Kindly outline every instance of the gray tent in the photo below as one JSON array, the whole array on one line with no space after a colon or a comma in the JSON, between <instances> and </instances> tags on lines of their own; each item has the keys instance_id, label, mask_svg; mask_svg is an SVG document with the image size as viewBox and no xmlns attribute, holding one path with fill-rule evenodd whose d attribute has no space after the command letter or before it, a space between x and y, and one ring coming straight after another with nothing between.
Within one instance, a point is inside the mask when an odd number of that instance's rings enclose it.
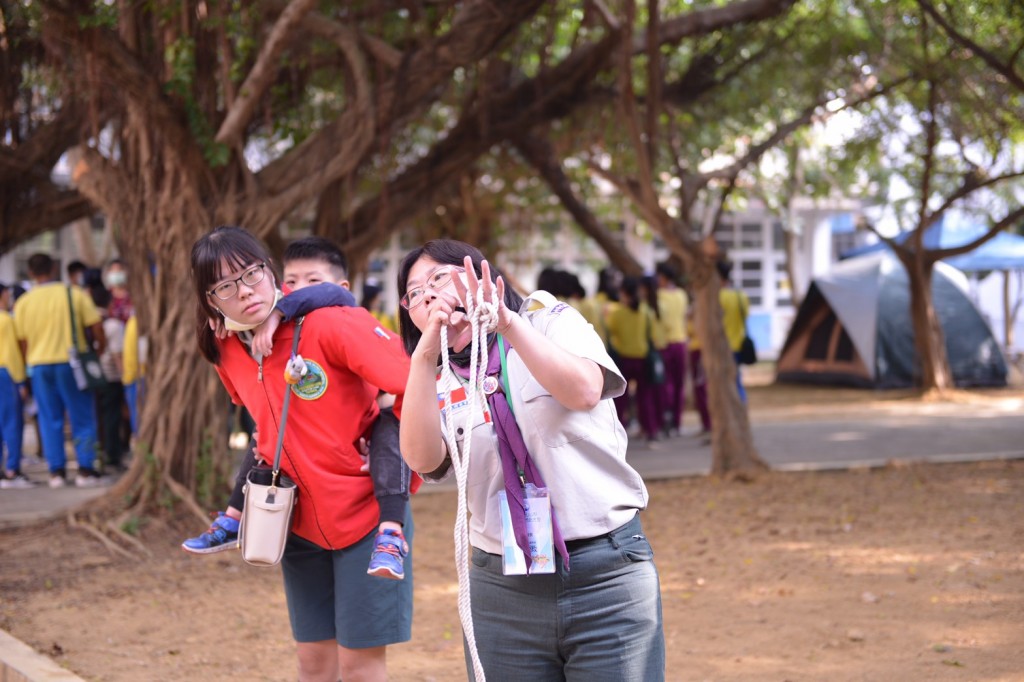
<instances>
[{"instance_id":1,"label":"gray tent","mask_svg":"<svg viewBox=\"0 0 1024 682\"><path fill-rule=\"evenodd\" d=\"M891 252L879 252L837 263L831 272L814 280L797 314L777 363L778 380L880 387L904 387L916 384L919 377L909 308L910 298L908 279L901 263ZM1007 365L999 346L978 310L966 295L963 274L942 262L936 264L933 279L934 306L945 334L947 351L955 383L960 386L1002 386L1006 385Z\"/></svg>"}]
</instances>

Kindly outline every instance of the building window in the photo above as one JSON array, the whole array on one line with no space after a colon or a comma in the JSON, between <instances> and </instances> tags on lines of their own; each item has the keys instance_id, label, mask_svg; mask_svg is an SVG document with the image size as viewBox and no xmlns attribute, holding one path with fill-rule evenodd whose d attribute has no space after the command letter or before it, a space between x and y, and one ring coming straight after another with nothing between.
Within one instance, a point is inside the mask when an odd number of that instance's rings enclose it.
<instances>
[{"instance_id":1,"label":"building window","mask_svg":"<svg viewBox=\"0 0 1024 682\"><path fill-rule=\"evenodd\" d=\"M735 225L730 222L721 222L717 227L715 233L715 237L722 252L727 253L732 250L737 246L737 241L735 231Z\"/></svg>"},{"instance_id":2,"label":"building window","mask_svg":"<svg viewBox=\"0 0 1024 682\"><path fill-rule=\"evenodd\" d=\"M744 223L740 225L739 242L739 248L750 249L759 249L763 247L764 243L763 232L761 223Z\"/></svg>"},{"instance_id":3,"label":"building window","mask_svg":"<svg viewBox=\"0 0 1024 682\"><path fill-rule=\"evenodd\" d=\"M792 306L792 289L790 281L784 267L778 267L776 270L776 285L775 289L776 293L776 306Z\"/></svg>"},{"instance_id":4,"label":"building window","mask_svg":"<svg viewBox=\"0 0 1024 682\"><path fill-rule=\"evenodd\" d=\"M780 221L777 221L772 224L772 243L771 248L775 251L779 251L781 252L785 250L786 237L783 225Z\"/></svg>"},{"instance_id":5,"label":"building window","mask_svg":"<svg viewBox=\"0 0 1024 682\"><path fill-rule=\"evenodd\" d=\"M762 261L747 259L735 262L731 276L732 283L748 295L751 306L761 306L763 299L763 284Z\"/></svg>"}]
</instances>

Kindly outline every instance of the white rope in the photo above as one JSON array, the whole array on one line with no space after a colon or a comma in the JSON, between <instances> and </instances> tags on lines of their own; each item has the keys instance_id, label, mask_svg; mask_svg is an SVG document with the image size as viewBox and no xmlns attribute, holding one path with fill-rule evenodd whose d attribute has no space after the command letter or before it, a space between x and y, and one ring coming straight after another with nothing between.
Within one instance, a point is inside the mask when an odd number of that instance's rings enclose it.
<instances>
[{"instance_id":1,"label":"white rope","mask_svg":"<svg viewBox=\"0 0 1024 682\"><path fill-rule=\"evenodd\" d=\"M496 295L492 295L492 301L484 301L482 285L477 291L476 300L467 295L465 314L471 325L470 379L463 440L464 446L461 453L457 444L451 396L451 389L461 384L449 365L447 326L441 326L442 372L445 386L449 387L445 394L445 418L442 431L451 457L457 484L457 513L454 531L455 557L459 587L458 608L461 622L472 662L476 682L485 682L485 676L477 650L470 603L468 511L466 493L474 420L477 408L485 409L486 397L481 389L488 361L487 335L496 328L498 304Z\"/></svg>"}]
</instances>

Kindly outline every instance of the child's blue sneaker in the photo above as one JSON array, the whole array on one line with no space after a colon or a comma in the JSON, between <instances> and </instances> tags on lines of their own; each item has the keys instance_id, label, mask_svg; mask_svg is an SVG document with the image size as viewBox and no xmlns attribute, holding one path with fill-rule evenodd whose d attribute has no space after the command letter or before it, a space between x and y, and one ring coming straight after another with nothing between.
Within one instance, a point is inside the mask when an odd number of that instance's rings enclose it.
<instances>
[{"instance_id":1,"label":"child's blue sneaker","mask_svg":"<svg viewBox=\"0 0 1024 682\"><path fill-rule=\"evenodd\" d=\"M196 537L187 539L181 545L185 551L198 554L206 554L235 549L237 545L239 525L239 521L226 515L219 511L217 517L207 531Z\"/></svg>"},{"instance_id":2,"label":"child's blue sneaker","mask_svg":"<svg viewBox=\"0 0 1024 682\"><path fill-rule=\"evenodd\" d=\"M404 579L404 557L409 553L409 547L402 532L388 529L381 531L376 535L374 547L367 573L371 575L388 579L399 580Z\"/></svg>"}]
</instances>

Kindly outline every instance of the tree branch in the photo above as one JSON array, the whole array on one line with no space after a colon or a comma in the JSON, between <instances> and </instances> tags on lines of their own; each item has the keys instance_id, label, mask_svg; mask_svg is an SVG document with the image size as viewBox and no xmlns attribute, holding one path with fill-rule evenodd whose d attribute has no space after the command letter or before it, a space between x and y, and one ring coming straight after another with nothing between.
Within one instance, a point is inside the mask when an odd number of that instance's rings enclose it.
<instances>
[{"instance_id":1,"label":"tree branch","mask_svg":"<svg viewBox=\"0 0 1024 682\"><path fill-rule=\"evenodd\" d=\"M673 19L662 22L659 38L662 44L675 44L686 38L698 35L706 35L714 31L743 23L748 23L770 18L784 14L798 0L741 0L724 6L695 10ZM645 51L646 36L639 34L634 39L634 51L640 53Z\"/></svg>"},{"instance_id":2,"label":"tree branch","mask_svg":"<svg viewBox=\"0 0 1024 682\"><path fill-rule=\"evenodd\" d=\"M1012 67L1012 62L1005 64L998 60L996 56L960 32L927 0L918 0L918 4L943 30L952 40L973 53L992 69L1001 75L1019 91L1024 94L1024 78L1016 73Z\"/></svg>"},{"instance_id":3,"label":"tree branch","mask_svg":"<svg viewBox=\"0 0 1024 682\"><path fill-rule=\"evenodd\" d=\"M597 243L608 255L613 265L626 274L642 275L642 267L633 257L618 244L612 234L576 194L569 179L565 174L560 161L550 143L545 139L529 135L522 135L514 139L514 144L526 161L538 171L550 188L583 231Z\"/></svg>"},{"instance_id":4,"label":"tree branch","mask_svg":"<svg viewBox=\"0 0 1024 682\"><path fill-rule=\"evenodd\" d=\"M938 136L937 129L937 109L938 93L934 82L929 79L928 84L928 116L925 122L925 148L923 156L923 169L919 191L920 203L916 228L911 236L915 249L921 249L923 242L923 235L925 228L933 222L934 214L928 215L928 199L931 193L931 182L934 171L935 154Z\"/></svg>"},{"instance_id":5,"label":"tree branch","mask_svg":"<svg viewBox=\"0 0 1024 682\"><path fill-rule=\"evenodd\" d=\"M239 90L238 95L223 121L215 137L215 141L226 144L237 141L241 137L245 127L251 119L255 107L277 74L276 61L287 45L291 32L299 23L316 5L316 0L292 0L276 21L253 66Z\"/></svg>"},{"instance_id":6,"label":"tree branch","mask_svg":"<svg viewBox=\"0 0 1024 682\"><path fill-rule=\"evenodd\" d=\"M481 0L466 5L455 17L450 31L423 48L406 54L401 66L391 79L378 89L375 99L357 97L356 107L350 106L337 118L306 139L300 146L262 169L258 175L276 214L284 215L301 201L315 196L332 182L357 170L364 162L373 148L376 131L392 129L435 101L441 95L437 85L456 68L478 60L495 48L498 42L534 12L542 3L538 0L510 0L497 4ZM334 31L332 35L341 49L354 47L349 33ZM355 51L346 53L352 59Z\"/></svg>"},{"instance_id":7,"label":"tree branch","mask_svg":"<svg viewBox=\"0 0 1024 682\"><path fill-rule=\"evenodd\" d=\"M966 175L961 186L947 198L939 208L934 213L935 215L943 213L946 210L955 202L964 198L977 190L993 186L1006 180L1024 177L1024 170L983 179L980 179L974 172Z\"/></svg>"},{"instance_id":8,"label":"tree branch","mask_svg":"<svg viewBox=\"0 0 1024 682\"><path fill-rule=\"evenodd\" d=\"M47 178L50 172L63 153L77 142L85 109L78 101L70 101L53 118L36 129L27 140L16 147L6 146L0 149L0 183L5 184L23 179L27 173L41 171Z\"/></svg>"},{"instance_id":9,"label":"tree branch","mask_svg":"<svg viewBox=\"0 0 1024 682\"><path fill-rule=\"evenodd\" d=\"M992 225L988 231L971 242L958 247L927 250L927 257L933 262L970 252L996 236L1000 232L1024 219L1024 207L1019 207L1007 215L1001 220Z\"/></svg>"},{"instance_id":10,"label":"tree branch","mask_svg":"<svg viewBox=\"0 0 1024 682\"><path fill-rule=\"evenodd\" d=\"M19 244L41 234L61 227L69 223L95 213L95 207L87 198L75 190L61 189L48 182L47 188L37 184L28 194L33 198L27 203L16 202L5 207L4 214L9 217L0 224L0 252L6 253Z\"/></svg>"},{"instance_id":11,"label":"tree branch","mask_svg":"<svg viewBox=\"0 0 1024 682\"><path fill-rule=\"evenodd\" d=\"M62 53L65 45L71 47L74 54L66 54L67 63L72 64L84 54L93 55L95 66L105 72L111 84L148 114L148 122L168 139L167 148L187 157L202 156L185 124L186 118L163 92L159 79L154 78L148 65L143 64L135 54L129 50L115 32L100 28L81 28L78 16L57 0L38 0L46 15L42 25L49 42L58 41L57 52Z\"/></svg>"}]
</instances>

